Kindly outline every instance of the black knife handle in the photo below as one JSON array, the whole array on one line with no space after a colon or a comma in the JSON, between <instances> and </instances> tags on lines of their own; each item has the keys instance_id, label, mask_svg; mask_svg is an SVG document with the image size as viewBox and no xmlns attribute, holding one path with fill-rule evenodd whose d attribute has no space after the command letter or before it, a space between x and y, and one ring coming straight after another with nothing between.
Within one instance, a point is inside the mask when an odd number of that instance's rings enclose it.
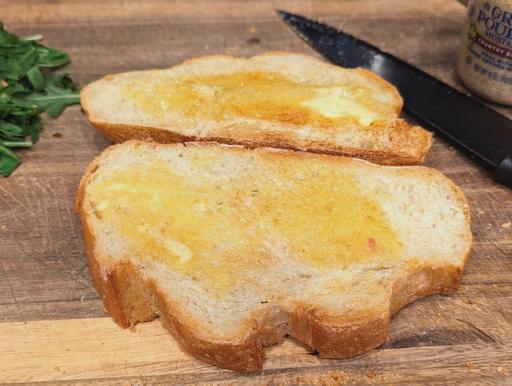
<instances>
[{"instance_id":1,"label":"black knife handle","mask_svg":"<svg viewBox=\"0 0 512 386\"><path fill-rule=\"evenodd\" d=\"M505 184L510 187L512 187L512 154L510 154L501 162L496 170L496 178L501 182Z\"/></svg>"}]
</instances>

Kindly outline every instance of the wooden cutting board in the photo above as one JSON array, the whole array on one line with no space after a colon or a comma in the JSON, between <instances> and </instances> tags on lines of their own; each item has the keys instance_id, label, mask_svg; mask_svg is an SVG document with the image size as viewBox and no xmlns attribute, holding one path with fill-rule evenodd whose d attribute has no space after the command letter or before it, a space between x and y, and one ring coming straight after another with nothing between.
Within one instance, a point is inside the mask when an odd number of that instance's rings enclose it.
<instances>
[{"instance_id":1,"label":"wooden cutting board","mask_svg":"<svg viewBox=\"0 0 512 386\"><path fill-rule=\"evenodd\" d=\"M138 326L133 331L121 330L107 316L89 278L78 220L73 208L76 190L84 168L109 142L91 128L77 105L56 120L46 119L40 142L32 149L22 152L24 163L11 177L0 181L0 382L25 382L119 384L187 383L266 384L304 384L333 385L345 383L374 384L512 384L512 191L494 183L482 167L438 137L426 163L440 170L454 180L467 195L472 210L474 249L459 291L449 296L431 296L406 307L393 317L389 342L379 349L350 360L322 360L291 340L269 350L264 372L250 376L243 376L196 361L181 351L172 337L163 330L158 321ZM20 34L43 33L46 43L69 52L74 62L66 69L83 84L113 72L169 66L195 56L217 53L251 55L266 50L286 50L316 54L275 17L273 9L281 8L321 19L363 38L419 66L456 87L461 87L452 71L465 9L456 0L400 1L396 0L302 1L143 1L102 0L65 2L57 1L0 1L0 17L8 29ZM500 108L503 113L512 116L512 109Z\"/></svg>"}]
</instances>

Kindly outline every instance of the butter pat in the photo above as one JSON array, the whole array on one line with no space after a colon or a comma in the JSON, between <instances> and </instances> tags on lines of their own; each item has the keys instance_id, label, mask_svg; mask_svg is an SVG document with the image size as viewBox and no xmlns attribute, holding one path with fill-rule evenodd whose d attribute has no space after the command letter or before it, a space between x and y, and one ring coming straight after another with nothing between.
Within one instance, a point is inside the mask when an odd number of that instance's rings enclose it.
<instances>
[{"instance_id":1,"label":"butter pat","mask_svg":"<svg viewBox=\"0 0 512 386\"><path fill-rule=\"evenodd\" d=\"M109 205L107 201L103 201L101 202L96 206L96 210L100 212L103 211L108 208Z\"/></svg>"},{"instance_id":2,"label":"butter pat","mask_svg":"<svg viewBox=\"0 0 512 386\"><path fill-rule=\"evenodd\" d=\"M139 232L144 233L151 237L156 242L160 243L167 251L169 253L177 257L180 264L184 264L190 261L194 255L188 246L168 236L165 231L158 231L145 225L138 227Z\"/></svg>"},{"instance_id":3,"label":"butter pat","mask_svg":"<svg viewBox=\"0 0 512 386\"><path fill-rule=\"evenodd\" d=\"M302 106L310 108L322 115L329 118L337 118L343 116L350 116L358 120L361 125L368 126L379 116L375 113L347 96L343 89L339 88L323 88L321 89L317 89L316 94L313 98L302 102Z\"/></svg>"},{"instance_id":4,"label":"butter pat","mask_svg":"<svg viewBox=\"0 0 512 386\"><path fill-rule=\"evenodd\" d=\"M180 264L184 264L191 260L193 255L192 251L188 247L188 246L180 242L171 239L165 238L167 239L162 240L165 247L172 253L178 257Z\"/></svg>"}]
</instances>

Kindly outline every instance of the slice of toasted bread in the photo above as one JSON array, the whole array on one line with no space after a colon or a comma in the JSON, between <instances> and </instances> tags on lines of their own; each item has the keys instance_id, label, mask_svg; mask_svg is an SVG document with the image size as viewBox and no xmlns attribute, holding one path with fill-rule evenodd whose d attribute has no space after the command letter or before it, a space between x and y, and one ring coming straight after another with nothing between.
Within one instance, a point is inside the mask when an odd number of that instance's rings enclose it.
<instances>
[{"instance_id":1,"label":"slice of toasted bread","mask_svg":"<svg viewBox=\"0 0 512 386\"><path fill-rule=\"evenodd\" d=\"M451 181L435 170L423 167L400 167L380 166L356 159L265 148L254 149L213 143L163 144L130 141L108 148L86 169L76 202L83 226L90 270L107 309L117 323L126 327L158 317L189 353L209 363L243 372L262 369L264 347L280 342L287 333L304 343L323 357L342 358L357 355L380 345L387 339L391 314L407 303L427 294L445 293L457 286L471 246L469 211L463 194Z\"/></svg>"},{"instance_id":2,"label":"slice of toasted bread","mask_svg":"<svg viewBox=\"0 0 512 386\"><path fill-rule=\"evenodd\" d=\"M414 164L422 162L431 145L431 133L417 126L412 126L399 118L403 100L394 87L373 73L363 69L344 69L305 55L275 52L263 54L246 59L227 56L211 56L194 59L169 69L131 72L107 76L85 87L81 93L82 105L93 125L107 136L116 141L132 139L151 139L160 142L209 141L255 147L265 146L357 157L383 164Z\"/></svg>"}]
</instances>

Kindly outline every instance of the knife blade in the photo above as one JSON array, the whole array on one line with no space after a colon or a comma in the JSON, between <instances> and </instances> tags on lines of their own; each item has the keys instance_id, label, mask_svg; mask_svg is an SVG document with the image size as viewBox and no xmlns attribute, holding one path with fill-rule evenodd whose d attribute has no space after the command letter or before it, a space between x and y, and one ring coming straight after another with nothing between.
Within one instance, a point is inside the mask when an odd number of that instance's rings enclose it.
<instances>
[{"instance_id":1,"label":"knife blade","mask_svg":"<svg viewBox=\"0 0 512 386\"><path fill-rule=\"evenodd\" d=\"M512 121L475 99L470 97L412 65L356 37L314 20L278 9L277 14L289 27L314 49L331 62L346 67L361 67L371 70L397 87L403 98L405 110L421 124L443 134L482 160L492 168L497 179L512 188Z\"/></svg>"}]
</instances>

